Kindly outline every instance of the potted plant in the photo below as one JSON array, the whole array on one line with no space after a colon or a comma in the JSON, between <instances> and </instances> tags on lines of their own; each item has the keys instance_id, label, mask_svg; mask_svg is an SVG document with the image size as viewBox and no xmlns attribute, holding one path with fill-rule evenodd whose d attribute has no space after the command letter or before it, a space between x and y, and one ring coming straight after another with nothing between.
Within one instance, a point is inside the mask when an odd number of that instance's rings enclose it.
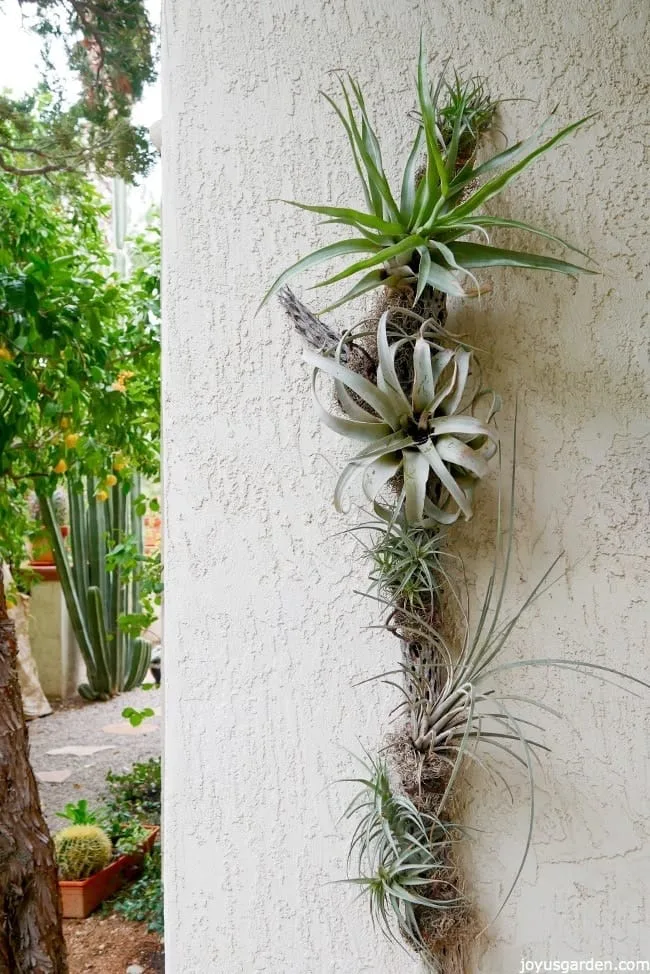
<instances>
[{"instance_id":1,"label":"potted plant","mask_svg":"<svg viewBox=\"0 0 650 974\"><path fill-rule=\"evenodd\" d=\"M55 565L49 529L43 523L40 504L37 496L34 492L29 499L29 512L34 526L28 535L31 565ZM63 537L67 537L69 531L68 524L68 507L67 494L64 488L57 488L52 496L52 505L55 513L56 521Z\"/></svg>"},{"instance_id":2,"label":"potted plant","mask_svg":"<svg viewBox=\"0 0 650 974\"><path fill-rule=\"evenodd\" d=\"M59 887L64 918L85 919L106 899L112 896L126 883L140 874L146 854L151 851L159 831L158 826L146 826L125 815L117 815L106 810L91 811L86 800L82 800L75 805L69 804L59 816L67 819L73 823L61 831L54 838L59 875Z\"/></svg>"}]
</instances>

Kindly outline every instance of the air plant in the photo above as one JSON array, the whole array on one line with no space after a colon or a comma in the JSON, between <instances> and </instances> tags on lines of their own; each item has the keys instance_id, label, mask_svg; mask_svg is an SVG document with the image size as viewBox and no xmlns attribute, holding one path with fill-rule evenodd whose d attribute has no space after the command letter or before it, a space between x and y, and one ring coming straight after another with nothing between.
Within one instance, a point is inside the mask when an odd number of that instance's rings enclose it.
<instances>
[{"instance_id":1,"label":"air plant","mask_svg":"<svg viewBox=\"0 0 650 974\"><path fill-rule=\"evenodd\" d=\"M366 210L283 201L326 218L327 223L353 228L355 235L309 253L278 276L263 299L262 305L294 275L339 257L355 258L344 269L314 285L323 288L359 274L363 275L345 295L325 310L329 310L381 286L398 289L406 285L415 289L417 301L427 287L457 296L467 294L461 280L479 267L512 266L574 274L593 270L541 254L503 249L490 244L489 228L513 228L542 237L588 258L584 252L547 231L519 221L483 214L482 207L536 160L587 122L591 114L565 127L538 145L541 131L477 164L471 155L461 166L463 140L467 140L472 124L472 99L479 98L475 110L481 114L481 91L466 82L450 88L454 96L442 110L438 107L445 77L433 88L428 79L424 49L420 47L417 90L421 121L404 170L399 198L392 190L384 170L380 145L367 113L362 91L355 79L340 80L344 107L325 95L343 125L351 146L354 163L362 184ZM477 232L484 238L483 244L464 239ZM426 159L422 176L421 155ZM447 123L453 118L451 133Z\"/></svg>"},{"instance_id":2,"label":"air plant","mask_svg":"<svg viewBox=\"0 0 650 974\"><path fill-rule=\"evenodd\" d=\"M389 939L396 940L393 922L405 938L425 954L429 951L420 926L419 917L423 909L448 913L463 906L465 901L454 884L454 868L450 861L453 826L444 824L432 815L419 810L407 796L396 793L392 788L386 763L382 760L369 758L368 763L362 762L366 776L349 780L362 786L342 816L349 820L358 819L351 841L348 858L348 872L354 864L357 875L344 881L361 887L361 895L367 894L372 919Z\"/></svg>"},{"instance_id":3,"label":"air plant","mask_svg":"<svg viewBox=\"0 0 650 974\"><path fill-rule=\"evenodd\" d=\"M402 627L409 639L430 650L422 655L423 665L404 662L396 672L405 677L403 685L391 679L386 681L399 689L404 697L396 712L406 712L413 749L421 755L422 767L426 761L444 761L450 769L446 784L435 805L435 816L442 817L465 759L473 761L489 772L497 774L510 793L510 789L503 775L485 763L485 751L496 749L525 767L529 784L529 825L523 855L512 884L498 912L503 909L519 879L531 846L535 811L535 788L534 761L538 752L551 750L537 738L545 728L514 711L523 704L556 717L563 717L559 711L536 699L499 689L498 678L503 671L534 666L555 667L592 676L608 683L610 675L650 689L650 684L610 667L583 661L558 658L525 659L502 663L501 656L508 640L525 612L551 584L549 580L559 560L555 560L517 611L506 619L503 615L513 535L512 514L514 503L514 463L510 522L506 552L500 569L501 514L497 519L497 542L494 562L476 625L472 631L466 615L464 636L459 650L455 650L437 629L419 614L400 605L399 612ZM431 659L438 661L433 673Z\"/></svg>"},{"instance_id":4,"label":"air plant","mask_svg":"<svg viewBox=\"0 0 650 974\"><path fill-rule=\"evenodd\" d=\"M459 119L460 133L456 164L457 168L466 162L475 152L482 135L492 127L500 101L492 99L484 81L479 75L464 80L454 69L452 81L447 81L443 74L443 100L436 105L436 120L442 143L446 146L451 143L456 125Z\"/></svg>"},{"instance_id":5,"label":"air plant","mask_svg":"<svg viewBox=\"0 0 650 974\"><path fill-rule=\"evenodd\" d=\"M372 565L370 574L371 588L383 597L420 615L430 618L447 578L447 573L443 563L444 559L454 557L444 550L445 535L441 532L409 524L402 509L396 513L392 511L348 530L361 542ZM372 539L367 544L362 537L369 533Z\"/></svg>"},{"instance_id":6,"label":"air plant","mask_svg":"<svg viewBox=\"0 0 650 974\"><path fill-rule=\"evenodd\" d=\"M347 463L337 482L334 497L335 506L340 512L344 489L356 474L361 473L364 492L373 504L387 483L400 474L403 480L402 492L406 521L424 528L455 521L461 513L468 519L472 513L472 495L474 484L488 472L488 463L497 450L497 435L489 424L499 404L498 397L492 395L485 423L461 410L470 371L471 352L461 346L453 350L444 348L429 336L426 320L416 336L406 336L389 343L387 332L388 311L381 316L377 329L378 366L375 383L341 364L340 353L344 339L333 357L305 350L305 361L314 367L313 390L318 416L331 429L343 436L368 442L367 446ZM319 371L332 377L337 398L346 415L340 416L330 412L322 405L317 393L317 379ZM408 384L400 380L396 368L396 356L411 346L413 380ZM472 395L466 409L473 409L486 392L481 390ZM369 412L357 402L362 399L374 412Z\"/></svg>"}]
</instances>

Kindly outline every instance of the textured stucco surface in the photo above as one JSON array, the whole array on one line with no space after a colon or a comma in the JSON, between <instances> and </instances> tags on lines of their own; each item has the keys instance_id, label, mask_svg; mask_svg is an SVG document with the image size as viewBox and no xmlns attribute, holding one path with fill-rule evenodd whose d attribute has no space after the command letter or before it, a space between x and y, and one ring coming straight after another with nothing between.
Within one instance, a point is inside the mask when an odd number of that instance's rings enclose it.
<instances>
[{"instance_id":1,"label":"textured stucco surface","mask_svg":"<svg viewBox=\"0 0 650 974\"><path fill-rule=\"evenodd\" d=\"M341 130L317 95L333 67L352 68L363 83L392 164L403 152L413 100L412 75L420 25L432 56L487 75L497 93L534 100L504 104L501 123L511 139L526 134L559 102L558 123L600 109L595 122L509 189L496 210L540 224L578 242L599 261L603 276L578 281L520 272L495 272L493 296L454 315L484 352L486 373L505 398L500 422L508 460L516 394L520 428L516 557L509 602L513 607L561 550L568 572L530 613L510 648L511 656L568 654L650 675L647 655L650 449L648 409L647 202L647 6L640 0L567 4L565 0L469 0L423 4L409 0L271 0L261 3L168 2L164 17L164 153L166 597L165 690L167 964L173 974L409 974L417 964L375 935L349 889L326 883L343 875L346 829L337 824L346 793L327 785L352 770L348 754L379 740L392 699L386 690L352 684L391 665L396 647L366 624L377 620L370 605L351 593L365 584L351 539L332 536L347 524L330 506L335 470L347 447L315 422L299 345L277 308L252 317L263 288L281 267L322 240L309 216L267 201L275 196L337 203L359 199ZM486 974L519 972L522 955L533 959L650 958L648 701L576 676L530 670L516 685L569 712L568 724L549 723L550 756L540 791L534 849L517 893L488 933L475 969ZM475 780L466 819L480 830L470 855L475 888L487 920L513 874L526 829L525 781L512 771L515 806L480 777ZM496 491L495 479L483 493L477 520L456 532L472 574L484 579L490 554Z\"/></svg>"}]
</instances>

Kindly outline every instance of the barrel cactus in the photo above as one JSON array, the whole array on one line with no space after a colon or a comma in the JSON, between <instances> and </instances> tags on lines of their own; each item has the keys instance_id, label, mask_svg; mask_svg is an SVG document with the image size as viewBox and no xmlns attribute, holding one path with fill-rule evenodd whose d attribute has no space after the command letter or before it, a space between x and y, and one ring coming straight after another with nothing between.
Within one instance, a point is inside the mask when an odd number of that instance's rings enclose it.
<instances>
[{"instance_id":1,"label":"barrel cactus","mask_svg":"<svg viewBox=\"0 0 650 974\"><path fill-rule=\"evenodd\" d=\"M112 844L106 833L99 826L85 825L77 825L63 829L54 838L57 863L60 879L73 881L84 879L98 872L109 864L112 857Z\"/></svg>"}]
</instances>

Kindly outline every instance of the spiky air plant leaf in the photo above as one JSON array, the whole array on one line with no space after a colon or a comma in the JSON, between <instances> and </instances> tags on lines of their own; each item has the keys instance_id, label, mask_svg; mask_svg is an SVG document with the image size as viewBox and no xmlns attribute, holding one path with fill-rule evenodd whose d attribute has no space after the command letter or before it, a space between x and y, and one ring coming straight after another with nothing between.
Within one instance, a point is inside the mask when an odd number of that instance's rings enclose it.
<instances>
[{"instance_id":1,"label":"spiky air plant leaf","mask_svg":"<svg viewBox=\"0 0 650 974\"><path fill-rule=\"evenodd\" d=\"M390 311L380 317L376 332L378 360L376 383L340 364L341 342L333 358L305 350L305 361L313 367L313 393L318 415L322 422L340 435L369 443L345 467L337 482L334 499L337 510L341 510L344 491L351 479L359 473L367 499L374 503L390 480L400 475L403 480L402 501L407 522L425 527L454 522L461 513L466 519L472 515L472 494L475 483L488 473L488 463L497 450L497 434L489 424L499 405L498 397L491 395L485 423L461 408L472 410L486 392L479 389L463 407L470 370L471 352L459 345L454 351L443 347L427 335L427 321L422 325L417 336L408 336L389 342L387 326ZM336 415L325 408L318 395L317 382L319 371L333 379L336 396L346 416ZM412 348L412 379L405 389L396 369L396 356L404 353ZM373 412L360 406L361 399Z\"/></svg>"},{"instance_id":2,"label":"spiky air plant leaf","mask_svg":"<svg viewBox=\"0 0 650 974\"><path fill-rule=\"evenodd\" d=\"M465 295L463 280L479 267L510 266L574 274L595 272L574 263L530 252L507 250L490 244L489 228L513 228L542 237L589 259L584 252L546 230L518 221L485 215L481 209L532 163L585 124L593 115L579 119L540 143L541 131L477 164L472 154L462 163L463 147L475 136L472 127L485 122L488 111L480 88L457 80L450 87L455 99L439 109L444 78L433 88L427 76L426 58L421 44L417 80L420 123L405 167L399 195L392 190L384 169L379 141L369 119L362 92L355 79L340 80L344 105L325 95L344 127L363 190L366 210L283 201L326 218L324 222L351 229L355 235L314 251L285 270L271 285L260 307L293 276L325 262L354 255L342 270L314 285L323 288L359 274L353 287L327 311L383 285L393 289L408 285L416 289L416 301L427 287L457 296ZM466 242L465 238L478 231L485 243ZM419 160L425 155L424 174Z\"/></svg>"},{"instance_id":3,"label":"spiky air plant leaf","mask_svg":"<svg viewBox=\"0 0 650 974\"><path fill-rule=\"evenodd\" d=\"M387 766L381 759L368 758L368 762L361 762L365 773L364 777L349 780L362 786L347 808L343 818L356 821L348 856L348 873L354 868L356 875L345 881L361 888L361 895L367 897L372 920L389 939L397 941L395 928L427 957L429 952L420 928L419 917L423 909L447 913L463 906L464 900L454 882L454 870L450 857L455 827L440 821L433 815L420 811L406 795L399 794L392 788Z\"/></svg>"}]
</instances>

